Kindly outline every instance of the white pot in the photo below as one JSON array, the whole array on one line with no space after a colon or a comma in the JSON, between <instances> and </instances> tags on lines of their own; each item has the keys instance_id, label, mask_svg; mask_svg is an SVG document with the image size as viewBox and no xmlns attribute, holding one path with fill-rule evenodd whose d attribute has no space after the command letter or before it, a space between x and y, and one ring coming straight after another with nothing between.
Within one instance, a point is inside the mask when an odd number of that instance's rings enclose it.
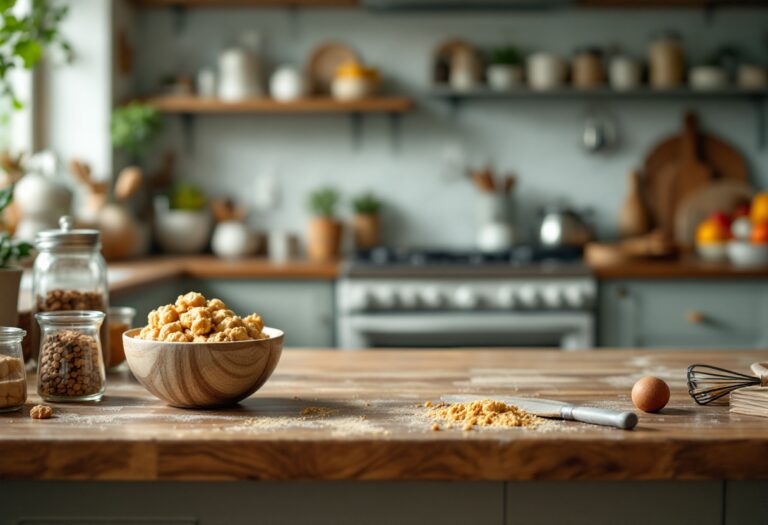
<instances>
[{"instance_id":1,"label":"white pot","mask_svg":"<svg viewBox=\"0 0 768 525\"><path fill-rule=\"evenodd\" d=\"M510 249L514 241L514 229L509 223L501 221L496 221L484 224L478 229L477 244L478 249L483 252L497 252Z\"/></svg>"},{"instance_id":2,"label":"white pot","mask_svg":"<svg viewBox=\"0 0 768 525\"><path fill-rule=\"evenodd\" d=\"M302 98L306 93L306 85L303 74L297 69L290 67L281 67L274 72L270 79L270 94L273 99L286 102L296 100Z\"/></svg>"},{"instance_id":3,"label":"white pot","mask_svg":"<svg viewBox=\"0 0 768 525\"><path fill-rule=\"evenodd\" d=\"M72 199L72 193L62 184L53 181L50 177L34 172L30 172L20 179L14 189L14 201L19 208L23 216L33 216L51 222L54 229L57 225L59 216L70 214Z\"/></svg>"},{"instance_id":4,"label":"white pot","mask_svg":"<svg viewBox=\"0 0 768 525\"><path fill-rule=\"evenodd\" d=\"M343 101L347 101L363 99L371 95L373 90L370 82L363 78L336 78L332 81L331 88L331 93L334 99Z\"/></svg>"},{"instance_id":5,"label":"white pot","mask_svg":"<svg viewBox=\"0 0 768 525\"><path fill-rule=\"evenodd\" d=\"M212 249L215 255L224 258L241 258L250 255L255 251L256 245L256 237L246 224L238 221L225 221L220 223L215 227L211 243Z\"/></svg>"},{"instance_id":6,"label":"white pot","mask_svg":"<svg viewBox=\"0 0 768 525\"><path fill-rule=\"evenodd\" d=\"M208 211L167 210L157 214L155 220L155 231L158 243L164 252L175 254L192 254L202 252L208 243L212 221Z\"/></svg>"},{"instance_id":7,"label":"white pot","mask_svg":"<svg viewBox=\"0 0 768 525\"><path fill-rule=\"evenodd\" d=\"M768 70L762 66L745 64L739 67L737 74L737 84L740 88L749 89L762 89L768 86Z\"/></svg>"},{"instance_id":8,"label":"white pot","mask_svg":"<svg viewBox=\"0 0 768 525\"><path fill-rule=\"evenodd\" d=\"M728 77L726 71L721 68L713 66L695 66L689 72L689 82L692 89L701 90L715 90L724 88L728 86Z\"/></svg>"},{"instance_id":9,"label":"white pot","mask_svg":"<svg viewBox=\"0 0 768 525\"><path fill-rule=\"evenodd\" d=\"M523 83L523 71L522 67L504 64L492 64L486 69L486 74L488 85L493 91L509 91L521 87Z\"/></svg>"},{"instance_id":10,"label":"white pot","mask_svg":"<svg viewBox=\"0 0 768 525\"><path fill-rule=\"evenodd\" d=\"M527 62L527 75L529 87L534 90L552 90L563 86L567 72L567 66L565 61L559 56L553 53L539 52L529 56Z\"/></svg>"},{"instance_id":11,"label":"white pot","mask_svg":"<svg viewBox=\"0 0 768 525\"><path fill-rule=\"evenodd\" d=\"M18 268L8 268L4 269L0 269L0 297L3 297L0 301L0 326L9 327L14 327L18 326L18 302L20 282L22 275L22 270Z\"/></svg>"},{"instance_id":12,"label":"white pot","mask_svg":"<svg viewBox=\"0 0 768 525\"><path fill-rule=\"evenodd\" d=\"M609 83L611 88L617 90L631 90L636 89L640 86L642 77L642 68L640 62L628 56L617 56L612 59L609 66Z\"/></svg>"},{"instance_id":13,"label":"white pot","mask_svg":"<svg viewBox=\"0 0 768 525\"><path fill-rule=\"evenodd\" d=\"M224 51L219 58L219 76L218 95L223 101L236 102L262 95L258 82L259 70L258 61L255 55L248 50L237 48L233 48Z\"/></svg>"}]
</instances>

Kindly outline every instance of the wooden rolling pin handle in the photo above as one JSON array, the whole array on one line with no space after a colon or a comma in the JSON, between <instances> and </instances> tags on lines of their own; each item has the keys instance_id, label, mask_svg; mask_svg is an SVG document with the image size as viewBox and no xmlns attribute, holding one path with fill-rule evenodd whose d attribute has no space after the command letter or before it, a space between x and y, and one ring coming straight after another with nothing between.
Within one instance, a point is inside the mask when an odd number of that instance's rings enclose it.
<instances>
[{"instance_id":1,"label":"wooden rolling pin handle","mask_svg":"<svg viewBox=\"0 0 768 525\"><path fill-rule=\"evenodd\" d=\"M753 363L750 368L754 374L758 376L761 380L761 386L766 387L768 386L768 363L759 363Z\"/></svg>"},{"instance_id":2,"label":"wooden rolling pin handle","mask_svg":"<svg viewBox=\"0 0 768 525\"><path fill-rule=\"evenodd\" d=\"M694 325L700 325L706 323L706 317L703 313L699 311L694 310L686 313L685 318L688 323Z\"/></svg>"}]
</instances>

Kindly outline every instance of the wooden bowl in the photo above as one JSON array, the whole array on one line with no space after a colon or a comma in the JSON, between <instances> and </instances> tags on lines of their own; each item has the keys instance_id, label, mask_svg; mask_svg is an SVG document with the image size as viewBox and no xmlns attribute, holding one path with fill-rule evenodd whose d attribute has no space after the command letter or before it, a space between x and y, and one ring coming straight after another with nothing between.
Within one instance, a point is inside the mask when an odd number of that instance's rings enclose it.
<instances>
[{"instance_id":1,"label":"wooden bowl","mask_svg":"<svg viewBox=\"0 0 768 525\"><path fill-rule=\"evenodd\" d=\"M141 329L129 330L122 335L127 363L137 380L154 395L175 407L190 408L206 408L233 405L247 397L260 388L274 371L282 352L283 332L277 329L264 327L264 332L269 339L231 342L201 343L177 343L145 340L136 338Z\"/></svg>"}]
</instances>

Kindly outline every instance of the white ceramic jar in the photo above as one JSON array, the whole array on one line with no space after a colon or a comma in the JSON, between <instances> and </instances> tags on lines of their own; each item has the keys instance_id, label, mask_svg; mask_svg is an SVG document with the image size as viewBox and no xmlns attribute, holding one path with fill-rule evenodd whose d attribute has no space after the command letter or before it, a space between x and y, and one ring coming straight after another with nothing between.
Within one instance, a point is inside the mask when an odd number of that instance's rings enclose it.
<instances>
[{"instance_id":1,"label":"white ceramic jar","mask_svg":"<svg viewBox=\"0 0 768 525\"><path fill-rule=\"evenodd\" d=\"M538 52L529 56L527 62L527 75L529 87L534 90L552 90L563 86L567 72L566 62L559 56L555 54L546 52Z\"/></svg>"},{"instance_id":2,"label":"white ceramic jar","mask_svg":"<svg viewBox=\"0 0 768 525\"><path fill-rule=\"evenodd\" d=\"M255 251L256 245L256 237L247 225L239 221L224 221L216 225L211 242L211 247L214 254L223 258L241 258L250 255Z\"/></svg>"},{"instance_id":3,"label":"white ceramic jar","mask_svg":"<svg viewBox=\"0 0 768 525\"><path fill-rule=\"evenodd\" d=\"M270 94L273 99L285 102L301 99L306 93L306 83L303 75L298 69L288 66L282 66L273 73L270 79Z\"/></svg>"},{"instance_id":4,"label":"white ceramic jar","mask_svg":"<svg viewBox=\"0 0 768 525\"><path fill-rule=\"evenodd\" d=\"M758 65L745 64L738 67L737 78L737 86L744 89L762 89L768 86L768 69Z\"/></svg>"},{"instance_id":5,"label":"white ceramic jar","mask_svg":"<svg viewBox=\"0 0 768 525\"><path fill-rule=\"evenodd\" d=\"M641 86L642 72L642 68L640 62L626 55L617 55L611 59L609 66L609 83L611 88L615 90L624 91L637 89Z\"/></svg>"},{"instance_id":6,"label":"white ceramic jar","mask_svg":"<svg viewBox=\"0 0 768 525\"><path fill-rule=\"evenodd\" d=\"M728 78L727 73L723 68L715 66L697 66L690 69L689 74L689 83L692 89L697 90L715 90L724 88L728 86Z\"/></svg>"},{"instance_id":7,"label":"white ceramic jar","mask_svg":"<svg viewBox=\"0 0 768 525\"><path fill-rule=\"evenodd\" d=\"M520 66L505 64L490 64L486 70L486 76L489 88L495 91L509 91L521 87L523 83L523 70Z\"/></svg>"},{"instance_id":8,"label":"white ceramic jar","mask_svg":"<svg viewBox=\"0 0 768 525\"><path fill-rule=\"evenodd\" d=\"M258 82L258 61L254 53L242 48L231 48L224 51L219 58L219 78L218 95L223 101L236 102L262 95Z\"/></svg>"}]
</instances>

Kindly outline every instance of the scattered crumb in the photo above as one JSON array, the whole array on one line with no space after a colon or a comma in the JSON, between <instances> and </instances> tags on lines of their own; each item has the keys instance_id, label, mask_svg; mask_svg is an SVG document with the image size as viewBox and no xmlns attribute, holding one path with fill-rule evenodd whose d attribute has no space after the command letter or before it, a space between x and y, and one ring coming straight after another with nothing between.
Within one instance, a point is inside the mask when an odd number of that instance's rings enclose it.
<instances>
[{"instance_id":1,"label":"scattered crumb","mask_svg":"<svg viewBox=\"0 0 768 525\"><path fill-rule=\"evenodd\" d=\"M434 419L438 419L452 423L462 424L465 431L471 431L475 426L482 427L535 427L541 424L541 419L512 405L497 401L488 400L451 404L450 405L442 404L429 411L428 416Z\"/></svg>"},{"instance_id":2,"label":"scattered crumb","mask_svg":"<svg viewBox=\"0 0 768 525\"><path fill-rule=\"evenodd\" d=\"M295 400L300 400L300 397L295 395L294 395L292 399Z\"/></svg>"},{"instance_id":3,"label":"scattered crumb","mask_svg":"<svg viewBox=\"0 0 768 525\"><path fill-rule=\"evenodd\" d=\"M424 403L424 407L428 408L432 408L434 406L432 402L430 401L425 401Z\"/></svg>"},{"instance_id":4,"label":"scattered crumb","mask_svg":"<svg viewBox=\"0 0 768 525\"><path fill-rule=\"evenodd\" d=\"M33 419L47 419L51 418L53 414L53 408L47 405L35 405L30 411L30 417Z\"/></svg>"},{"instance_id":5,"label":"scattered crumb","mask_svg":"<svg viewBox=\"0 0 768 525\"><path fill-rule=\"evenodd\" d=\"M319 417L326 417L333 414L338 411L328 408L311 406L304 408L301 412L301 416L308 417L316 416Z\"/></svg>"},{"instance_id":6,"label":"scattered crumb","mask_svg":"<svg viewBox=\"0 0 768 525\"><path fill-rule=\"evenodd\" d=\"M440 424L436 423L433 423L431 427L431 430L434 431L440 431L441 429L441 428Z\"/></svg>"}]
</instances>

